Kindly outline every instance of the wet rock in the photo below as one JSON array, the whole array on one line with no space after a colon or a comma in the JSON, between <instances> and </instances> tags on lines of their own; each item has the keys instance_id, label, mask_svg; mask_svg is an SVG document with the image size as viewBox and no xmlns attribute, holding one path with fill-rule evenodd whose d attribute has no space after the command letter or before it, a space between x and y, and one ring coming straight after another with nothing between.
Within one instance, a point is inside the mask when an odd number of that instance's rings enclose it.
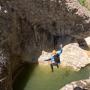
<instances>
[{"instance_id":1,"label":"wet rock","mask_svg":"<svg viewBox=\"0 0 90 90\"><path fill-rule=\"evenodd\" d=\"M85 0L85 5L90 11L90 0Z\"/></svg>"}]
</instances>

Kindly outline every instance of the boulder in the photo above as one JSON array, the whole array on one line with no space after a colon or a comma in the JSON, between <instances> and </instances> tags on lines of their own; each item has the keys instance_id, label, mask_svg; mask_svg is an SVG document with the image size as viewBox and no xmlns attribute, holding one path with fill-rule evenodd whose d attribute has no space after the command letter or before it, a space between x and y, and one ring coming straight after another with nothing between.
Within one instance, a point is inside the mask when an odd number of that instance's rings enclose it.
<instances>
[{"instance_id":1,"label":"boulder","mask_svg":"<svg viewBox=\"0 0 90 90\"><path fill-rule=\"evenodd\" d=\"M63 51L60 57L61 63L60 65L63 67L71 67L76 70L80 70L83 66L84 67L90 63L90 60L86 52L84 51L86 50L81 49L77 43L73 43L66 45L63 47ZM42 62L46 64L47 62L43 60L46 60L50 58L51 57L51 53L49 52L50 53L43 51L42 50L42 55L38 58L38 62L41 63Z\"/></svg>"},{"instance_id":2,"label":"boulder","mask_svg":"<svg viewBox=\"0 0 90 90\"><path fill-rule=\"evenodd\" d=\"M42 51L42 53L38 59L39 64L40 63L47 64L49 63L46 61L44 61L50 59L51 55L52 54L45 51Z\"/></svg>"},{"instance_id":3,"label":"boulder","mask_svg":"<svg viewBox=\"0 0 90 90\"><path fill-rule=\"evenodd\" d=\"M71 82L71 83L64 86L63 88L59 89L60 90L90 90L90 79L85 79L87 80L81 80L73 82Z\"/></svg>"},{"instance_id":4,"label":"boulder","mask_svg":"<svg viewBox=\"0 0 90 90\"><path fill-rule=\"evenodd\" d=\"M63 66L67 66L71 67L76 70L80 70L81 67L85 67L86 65L90 63L90 60L86 52L82 49L81 49L77 43L73 43L69 44L63 47L63 52L61 56L61 65Z\"/></svg>"}]
</instances>

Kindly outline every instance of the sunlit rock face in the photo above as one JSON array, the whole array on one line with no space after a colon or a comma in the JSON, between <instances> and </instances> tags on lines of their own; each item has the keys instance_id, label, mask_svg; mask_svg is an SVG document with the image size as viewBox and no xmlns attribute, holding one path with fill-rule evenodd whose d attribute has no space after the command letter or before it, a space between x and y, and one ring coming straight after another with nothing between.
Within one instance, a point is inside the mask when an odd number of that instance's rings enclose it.
<instances>
[{"instance_id":1,"label":"sunlit rock face","mask_svg":"<svg viewBox=\"0 0 90 90\"><path fill-rule=\"evenodd\" d=\"M52 54L51 52L42 51L42 52L39 58L38 59L39 64L47 65L51 63L49 61L45 61L45 60L49 60L51 58Z\"/></svg>"},{"instance_id":2,"label":"sunlit rock face","mask_svg":"<svg viewBox=\"0 0 90 90\"><path fill-rule=\"evenodd\" d=\"M76 70L80 70L81 68L86 66L86 65L90 64L90 60L87 54L84 50L79 47L77 43L71 43L73 44L69 44L63 47L63 53L61 55L61 59L60 57L61 61L61 66L67 67L65 66L67 66L71 67Z\"/></svg>"},{"instance_id":3,"label":"sunlit rock face","mask_svg":"<svg viewBox=\"0 0 90 90\"><path fill-rule=\"evenodd\" d=\"M85 38L85 40L89 48L90 48L90 37L86 37L88 38Z\"/></svg>"},{"instance_id":4,"label":"sunlit rock face","mask_svg":"<svg viewBox=\"0 0 90 90\"><path fill-rule=\"evenodd\" d=\"M81 80L72 82L64 86L63 88L59 89L60 90L90 90L90 79L86 79L88 80Z\"/></svg>"},{"instance_id":5,"label":"sunlit rock face","mask_svg":"<svg viewBox=\"0 0 90 90\"><path fill-rule=\"evenodd\" d=\"M38 57L38 51L44 50L49 51L53 49L54 48L58 48L58 45L61 43L65 44L69 43L73 41L73 43L75 39L79 39L84 38L90 34L90 24L89 26L90 18L90 12L85 8L81 6L77 0L40 0L30 0L24 1L26 0L20 1L20 0L18 1L13 1L7 2L11 4L10 5L11 14L13 14L12 19L13 17L13 26L16 31L17 29L19 39L20 45L19 45L23 52L23 59L27 61L32 59L33 58L32 55L34 55ZM31 59L28 59L29 58Z\"/></svg>"},{"instance_id":6,"label":"sunlit rock face","mask_svg":"<svg viewBox=\"0 0 90 90\"><path fill-rule=\"evenodd\" d=\"M63 67L68 67L72 68L72 69L77 71L81 69L83 67L88 66L86 65L90 64L90 60L86 52L84 51L86 50L81 49L78 44L79 43L70 43L72 44L65 45L62 50L63 50L62 54L60 56L60 62L61 60L60 66ZM44 65L45 63L45 65L49 63L50 64L48 61L44 61L50 59L52 55L52 54L53 53L49 52L42 51L42 53L38 59L39 63Z\"/></svg>"},{"instance_id":7,"label":"sunlit rock face","mask_svg":"<svg viewBox=\"0 0 90 90\"><path fill-rule=\"evenodd\" d=\"M90 11L90 0L85 0L85 5Z\"/></svg>"}]
</instances>

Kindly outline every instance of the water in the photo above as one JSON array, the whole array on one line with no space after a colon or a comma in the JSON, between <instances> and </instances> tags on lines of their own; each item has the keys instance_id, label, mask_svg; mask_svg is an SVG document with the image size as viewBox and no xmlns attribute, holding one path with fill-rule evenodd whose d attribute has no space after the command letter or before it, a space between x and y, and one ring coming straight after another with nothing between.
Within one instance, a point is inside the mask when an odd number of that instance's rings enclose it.
<instances>
[{"instance_id":1,"label":"water","mask_svg":"<svg viewBox=\"0 0 90 90\"><path fill-rule=\"evenodd\" d=\"M72 81L83 79L85 79L89 77L90 75L90 66L88 66L82 69L78 72L76 72L72 70L69 69L71 68L61 68L60 66L58 70L55 66L54 68L54 72L51 72L51 70L49 64L48 66L42 65L37 65L33 64L35 65L26 65L26 67L25 68L17 78L15 81L13 86L14 90L58 90L66 84Z\"/></svg>"}]
</instances>

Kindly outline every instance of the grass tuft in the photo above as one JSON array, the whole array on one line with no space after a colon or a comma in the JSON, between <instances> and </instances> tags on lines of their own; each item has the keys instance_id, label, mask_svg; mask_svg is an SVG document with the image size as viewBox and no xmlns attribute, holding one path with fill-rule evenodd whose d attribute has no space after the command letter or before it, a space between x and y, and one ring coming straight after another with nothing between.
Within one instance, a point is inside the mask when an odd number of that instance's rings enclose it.
<instances>
[{"instance_id":1,"label":"grass tuft","mask_svg":"<svg viewBox=\"0 0 90 90\"><path fill-rule=\"evenodd\" d=\"M80 4L84 6L85 6L85 1L87 0L79 0Z\"/></svg>"}]
</instances>

